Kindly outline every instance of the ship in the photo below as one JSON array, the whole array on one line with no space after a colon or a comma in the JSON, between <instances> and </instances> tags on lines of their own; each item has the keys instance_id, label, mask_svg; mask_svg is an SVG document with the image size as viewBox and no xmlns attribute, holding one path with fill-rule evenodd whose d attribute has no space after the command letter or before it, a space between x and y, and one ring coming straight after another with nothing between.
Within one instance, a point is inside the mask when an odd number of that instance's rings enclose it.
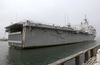
<instances>
[{"instance_id":1,"label":"ship","mask_svg":"<svg viewBox=\"0 0 100 65\"><path fill-rule=\"evenodd\" d=\"M86 16L83 23L82 21L78 26L74 26L69 23L67 26L60 26L52 24L47 24L39 22L38 22L31 20L24 20L10 25L6 27L5 26L5 31L8 32L8 42L9 46L13 47L14 48L22 48L20 49L29 48L42 47L49 46L60 45L69 44L81 42L91 41L94 40L95 36L96 38L96 30L92 25L88 23Z\"/></svg>"}]
</instances>

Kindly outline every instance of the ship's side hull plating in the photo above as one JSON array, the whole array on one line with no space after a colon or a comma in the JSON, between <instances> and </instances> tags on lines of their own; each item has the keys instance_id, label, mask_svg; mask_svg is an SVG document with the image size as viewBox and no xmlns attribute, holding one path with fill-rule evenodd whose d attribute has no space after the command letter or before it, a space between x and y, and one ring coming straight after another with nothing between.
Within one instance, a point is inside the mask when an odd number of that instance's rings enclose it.
<instances>
[{"instance_id":1,"label":"ship's side hull plating","mask_svg":"<svg viewBox=\"0 0 100 65\"><path fill-rule=\"evenodd\" d=\"M54 45L58 45L72 43L80 42L85 41L89 41L94 40L94 36L91 34L77 33L76 33L73 31L64 30L54 29L44 28L32 27L30 30L30 27L25 27L25 32L21 33L22 35L20 35L19 34L19 38L21 36L22 38L22 39L18 40L23 42L21 43L15 43L9 42L9 45L13 47L25 48L32 47L48 46ZM9 40L10 38L12 36L9 36ZM24 41L23 38L24 37L25 37L25 39ZM26 35L24 36L23 37L23 35L24 34ZM14 38L13 36L12 38Z\"/></svg>"}]
</instances>

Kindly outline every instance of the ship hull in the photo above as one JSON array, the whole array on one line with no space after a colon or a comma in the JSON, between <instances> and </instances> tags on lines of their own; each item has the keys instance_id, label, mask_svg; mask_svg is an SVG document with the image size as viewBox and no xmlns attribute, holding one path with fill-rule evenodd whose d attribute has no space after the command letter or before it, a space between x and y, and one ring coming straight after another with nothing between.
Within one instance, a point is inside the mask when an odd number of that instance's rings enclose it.
<instances>
[{"instance_id":1,"label":"ship hull","mask_svg":"<svg viewBox=\"0 0 100 65\"><path fill-rule=\"evenodd\" d=\"M30 27L24 27L23 32L22 33L9 35L9 40L11 40L9 43L10 46L16 48L26 48L39 47L50 46L59 45L68 44L75 43L79 42L90 41L94 40L94 35L92 34L80 33L82 32L77 33L74 31L65 30L57 29L44 28L40 27L32 27L30 30ZM13 39L13 43L12 41Z\"/></svg>"}]
</instances>

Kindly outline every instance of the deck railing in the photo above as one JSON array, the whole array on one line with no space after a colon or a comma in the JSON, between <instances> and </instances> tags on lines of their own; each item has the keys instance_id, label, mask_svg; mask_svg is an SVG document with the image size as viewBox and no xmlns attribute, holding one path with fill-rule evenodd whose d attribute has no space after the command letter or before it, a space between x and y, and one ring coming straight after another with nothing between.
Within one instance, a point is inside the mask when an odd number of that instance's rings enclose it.
<instances>
[{"instance_id":1,"label":"deck railing","mask_svg":"<svg viewBox=\"0 0 100 65\"><path fill-rule=\"evenodd\" d=\"M80 52L70 56L57 61L53 63L47 65L64 65L65 63L66 62L70 60L75 58L75 65L80 65L80 59L81 59L80 55L84 54L84 60L83 58L85 64L88 60L88 59L94 57L92 56L96 56L97 51L100 47L100 45L96 45L98 46L95 46ZM89 52L91 53L88 53Z\"/></svg>"}]
</instances>

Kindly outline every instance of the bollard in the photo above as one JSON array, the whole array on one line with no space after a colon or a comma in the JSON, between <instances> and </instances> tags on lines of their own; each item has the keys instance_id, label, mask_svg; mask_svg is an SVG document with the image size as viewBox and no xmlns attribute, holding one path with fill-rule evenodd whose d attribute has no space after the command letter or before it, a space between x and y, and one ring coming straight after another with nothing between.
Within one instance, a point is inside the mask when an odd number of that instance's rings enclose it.
<instances>
[{"instance_id":1,"label":"bollard","mask_svg":"<svg viewBox=\"0 0 100 65\"><path fill-rule=\"evenodd\" d=\"M96 61L98 62L93 65L100 65L100 49L98 49L96 57L98 59Z\"/></svg>"},{"instance_id":2,"label":"bollard","mask_svg":"<svg viewBox=\"0 0 100 65\"><path fill-rule=\"evenodd\" d=\"M98 49L97 54L97 63L100 63L100 49Z\"/></svg>"}]
</instances>

